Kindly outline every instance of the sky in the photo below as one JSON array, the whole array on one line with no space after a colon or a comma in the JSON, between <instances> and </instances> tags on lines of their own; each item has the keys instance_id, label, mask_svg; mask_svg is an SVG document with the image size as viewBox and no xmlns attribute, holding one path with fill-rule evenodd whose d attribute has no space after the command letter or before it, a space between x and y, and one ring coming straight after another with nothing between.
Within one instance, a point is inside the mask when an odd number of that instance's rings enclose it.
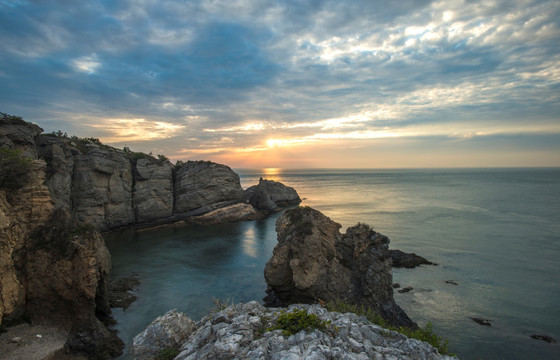
<instances>
[{"instance_id":1,"label":"sky","mask_svg":"<svg viewBox=\"0 0 560 360\"><path fill-rule=\"evenodd\" d=\"M211 160L237 168L386 168L560 166L560 1L504 0L464 1L399 0L395 1L200 0L196 1L137 0L108 1L0 0L0 112L16 115L41 126L47 132L59 130L82 137L95 137L115 147L166 155L171 160Z\"/></svg>"}]
</instances>

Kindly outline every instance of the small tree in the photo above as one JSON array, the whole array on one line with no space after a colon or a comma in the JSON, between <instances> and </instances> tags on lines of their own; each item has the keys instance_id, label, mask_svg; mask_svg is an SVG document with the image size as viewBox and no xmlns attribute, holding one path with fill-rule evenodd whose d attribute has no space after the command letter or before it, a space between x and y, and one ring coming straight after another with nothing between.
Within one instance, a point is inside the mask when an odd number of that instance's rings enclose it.
<instances>
[{"instance_id":1,"label":"small tree","mask_svg":"<svg viewBox=\"0 0 560 360\"><path fill-rule=\"evenodd\" d=\"M28 182L30 172L32 165L32 160L24 156L20 150L14 150L6 148L0 148L0 188L12 191L19 189Z\"/></svg>"}]
</instances>

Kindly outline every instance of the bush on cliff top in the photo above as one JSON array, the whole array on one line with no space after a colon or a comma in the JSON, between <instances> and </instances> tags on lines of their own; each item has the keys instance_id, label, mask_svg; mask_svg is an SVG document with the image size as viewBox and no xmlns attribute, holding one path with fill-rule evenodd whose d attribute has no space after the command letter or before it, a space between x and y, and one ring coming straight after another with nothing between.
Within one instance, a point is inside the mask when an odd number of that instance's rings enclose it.
<instances>
[{"instance_id":1,"label":"bush on cliff top","mask_svg":"<svg viewBox=\"0 0 560 360\"><path fill-rule=\"evenodd\" d=\"M0 148L0 189L5 189L9 191L16 191L28 182L33 160L24 156L20 150L15 150L4 148Z\"/></svg>"},{"instance_id":2,"label":"bush on cliff top","mask_svg":"<svg viewBox=\"0 0 560 360\"><path fill-rule=\"evenodd\" d=\"M275 324L272 326L266 329L266 331L282 330L282 333L286 336L293 335L303 330L308 331L312 331L314 328L322 331L326 330L330 323L331 322L322 320L316 315L307 313L305 309L300 309L289 312L282 310L275 320Z\"/></svg>"}]
</instances>

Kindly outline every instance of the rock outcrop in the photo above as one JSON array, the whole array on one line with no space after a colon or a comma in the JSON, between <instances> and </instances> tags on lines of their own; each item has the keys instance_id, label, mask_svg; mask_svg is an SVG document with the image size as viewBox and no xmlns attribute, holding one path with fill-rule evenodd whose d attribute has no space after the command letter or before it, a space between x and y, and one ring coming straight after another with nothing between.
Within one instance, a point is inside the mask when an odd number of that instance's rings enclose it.
<instances>
[{"instance_id":1,"label":"rock outcrop","mask_svg":"<svg viewBox=\"0 0 560 360\"><path fill-rule=\"evenodd\" d=\"M206 161L188 161L180 166L176 171L175 180L175 198L174 211L179 214L194 215L198 215L209 212L216 209L237 203L243 202L244 196L244 192L240 184L239 176L227 166Z\"/></svg>"},{"instance_id":2,"label":"rock outcrop","mask_svg":"<svg viewBox=\"0 0 560 360\"><path fill-rule=\"evenodd\" d=\"M265 180L260 177L259 184L248 188L245 192L245 195L247 202L257 209L265 211L276 211L288 206L299 204L301 200L296 190L281 183L270 180Z\"/></svg>"},{"instance_id":3,"label":"rock outcrop","mask_svg":"<svg viewBox=\"0 0 560 360\"><path fill-rule=\"evenodd\" d=\"M176 310L172 310L157 318L141 333L134 337L133 342L133 355L136 360L147 360L152 359L162 350L168 348L173 348L177 349L181 347L183 343L193 331L195 323L183 313Z\"/></svg>"},{"instance_id":4,"label":"rock outcrop","mask_svg":"<svg viewBox=\"0 0 560 360\"><path fill-rule=\"evenodd\" d=\"M173 167L169 162L154 162L144 158L137 161L135 165L134 188L133 193L134 209L137 222L146 222L158 219L171 217L173 210L173 179L172 175Z\"/></svg>"},{"instance_id":5,"label":"rock outcrop","mask_svg":"<svg viewBox=\"0 0 560 360\"><path fill-rule=\"evenodd\" d=\"M373 309L395 326L416 326L396 303L393 298L391 259L388 249L389 238L374 231L368 225L360 224L347 229L345 235L339 232L341 225L333 221L318 211L308 207L298 207L287 211L277 220L276 227L278 242L273 252L273 256L266 265L264 273L268 288L265 304L275 306L284 306L296 303L314 303L318 301L341 301Z\"/></svg>"},{"instance_id":6,"label":"rock outcrop","mask_svg":"<svg viewBox=\"0 0 560 360\"><path fill-rule=\"evenodd\" d=\"M264 215L249 204L240 203L217 209L202 215L190 219L191 222L204 225L244 220L255 220L263 218Z\"/></svg>"},{"instance_id":7,"label":"rock outcrop","mask_svg":"<svg viewBox=\"0 0 560 360\"><path fill-rule=\"evenodd\" d=\"M392 259L392 266L396 268L413 268L422 265L438 265L414 253L406 253L400 250L389 250L389 253Z\"/></svg>"},{"instance_id":8,"label":"rock outcrop","mask_svg":"<svg viewBox=\"0 0 560 360\"><path fill-rule=\"evenodd\" d=\"M287 311L302 309L308 313L316 315L320 320L329 323L328 328L323 331L316 329L303 330L291 335L284 335L281 330L267 331L278 316L281 309L264 307L255 302L249 302L230 306L197 322L193 328L189 323L179 331L166 331L166 317L171 327L176 327L176 312L169 313L150 324L146 330L134 339L134 353L139 355L134 359L145 359L144 352L152 356L175 342L178 337L182 339L176 349L180 351L175 360L208 359L346 359L402 359L450 360L457 358L439 354L435 348L428 344L385 329L371 323L363 317L348 313L344 314L328 311L318 305L293 305ZM164 334L169 334L165 340ZM182 335L176 337L177 332Z\"/></svg>"}]
</instances>

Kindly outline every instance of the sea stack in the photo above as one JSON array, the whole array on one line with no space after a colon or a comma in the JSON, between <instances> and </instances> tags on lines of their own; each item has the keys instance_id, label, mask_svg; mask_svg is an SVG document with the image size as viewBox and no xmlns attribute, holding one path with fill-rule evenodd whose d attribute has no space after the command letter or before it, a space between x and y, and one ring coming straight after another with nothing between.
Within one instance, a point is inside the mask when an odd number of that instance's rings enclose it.
<instances>
[{"instance_id":1,"label":"sea stack","mask_svg":"<svg viewBox=\"0 0 560 360\"><path fill-rule=\"evenodd\" d=\"M333 221L318 211L309 207L298 207L287 211L277 220L276 227L278 243L273 252L273 256L266 265L264 273L268 288L265 304L271 306L284 306L297 303L315 303L319 301L342 301L372 309L394 325L413 327L417 326L396 303L393 298L391 259L388 248L389 238L372 230L367 224L361 224L348 228L345 234L340 234L341 225Z\"/></svg>"}]
</instances>

